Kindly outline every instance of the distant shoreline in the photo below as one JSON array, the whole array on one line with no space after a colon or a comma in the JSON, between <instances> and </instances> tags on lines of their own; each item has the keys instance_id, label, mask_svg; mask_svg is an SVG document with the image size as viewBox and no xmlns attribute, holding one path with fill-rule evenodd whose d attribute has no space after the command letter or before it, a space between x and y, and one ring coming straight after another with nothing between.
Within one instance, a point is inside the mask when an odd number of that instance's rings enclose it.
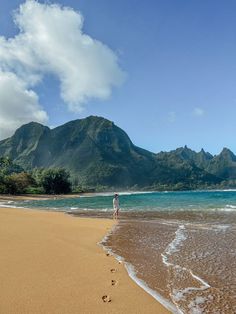
<instances>
[{"instance_id":1,"label":"distant shoreline","mask_svg":"<svg viewBox=\"0 0 236 314\"><path fill-rule=\"evenodd\" d=\"M94 192L67 194L60 194L56 195L46 194L22 194L18 195L0 194L0 202L3 201L13 201L36 200L63 199L78 198L82 196L106 196L104 195L110 196L114 194L114 192L108 191L110 192L105 191L103 192ZM229 191L236 192L236 188L223 188L221 189L205 189L183 190L175 191L171 190L161 191L139 191L141 190L133 191L129 190L125 191L125 190L118 192L120 195L129 193L134 194L150 193L175 192L200 192L207 191L205 192L225 191L225 192Z\"/></svg>"}]
</instances>

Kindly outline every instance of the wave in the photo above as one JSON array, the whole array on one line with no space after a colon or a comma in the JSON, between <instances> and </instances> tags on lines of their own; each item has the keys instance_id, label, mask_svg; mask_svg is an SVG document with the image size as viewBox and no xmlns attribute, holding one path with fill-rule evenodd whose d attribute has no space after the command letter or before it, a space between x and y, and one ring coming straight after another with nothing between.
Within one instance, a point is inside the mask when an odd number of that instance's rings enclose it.
<instances>
[{"instance_id":1,"label":"wave","mask_svg":"<svg viewBox=\"0 0 236 314\"><path fill-rule=\"evenodd\" d=\"M186 229L184 225L179 225L179 226L175 233L175 238L169 243L164 252L164 253L161 254L163 263L169 268L174 269L178 273L181 271L189 273L200 285L200 287L189 287L179 290L175 289L171 289L170 285L169 288L171 292L170 295L172 302L173 302L180 313L184 313L179 307L178 302L183 299L184 299L186 294L191 292L194 291L203 291L211 287L210 286L210 285L200 277L193 273L191 269L187 269L186 267L175 264L169 261L170 256L179 251L185 240L187 240L187 236L185 232ZM194 301L192 301L192 308L197 308L198 304Z\"/></svg>"},{"instance_id":2,"label":"wave","mask_svg":"<svg viewBox=\"0 0 236 314\"><path fill-rule=\"evenodd\" d=\"M4 203L6 204L2 203L0 205L1 208L17 208L26 209L26 207L12 205L11 203L11 205Z\"/></svg>"},{"instance_id":3,"label":"wave","mask_svg":"<svg viewBox=\"0 0 236 314\"><path fill-rule=\"evenodd\" d=\"M236 206L234 205L226 205L226 208L236 209Z\"/></svg>"},{"instance_id":4,"label":"wave","mask_svg":"<svg viewBox=\"0 0 236 314\"><path fill-rule=\"evenodd\" d=\"M80 195L79 198L85 198L105 196L114 196L115 193L116 193L123 196L128 195L126 196L131 195L148 194L157 193L161 193L163 192L151 191L123 191L119 192L104 192L93 193L86 195ZM166 192L168 192L167 190Z\"/></svg>"},{"instance_id":5,"label":"wave","mask_svg":"<svg viewBox=\"0 0 236 314\"><path fill-rule=\"evenodd\" d=\"M137 277L135 269L132 264L125 262L125 267L128 273L128 274L133 281L144 290L160 303L167 309L173 313L174 314L182 314L182 310L181 312L175 305L171 303L154 290L149 287L145 282Z\"/></svg>"},{"instance_id":6,"label":"wave","mask_svg":"<svg viewBox=\"0 0 236 314\"><path fill-rule=\"evenodd\" d=\"M234 205L227 205L229 204L225 205L225 207L219 208L216 209L216 210L224 212L231 212L236 211L236 206Z\"/></svg>"},{"instance_id":7,"label":"wave","mask_svg":"<svg viewBox=\"0 0 236 314\"><path fill-rule=\"evenodd\" d=\"M73 213L84 211L86 212L87 211L94 211L99 213L100 212L113 212L113 209L111 208L103 208L99 209L89 208L83 208L75 207L71 207L68 209L64 209L65 211Z\"/></svg>"},{"instance_id":8,"label":"wave","mask_svg":"<svg viewBox=\"0 0 236 314\"><path fill-rule=\"evenodd\" d=\"M175 233L175 237L173 241L169 243L165 250L165 252L161 254L163 263L168 267L171 266L175 266L174 264L170 263L168 257L172 255L173 253L177 252L182 244L183 241L187 239L186 235L184 234L185 226L181 224Z\"/></svg>"}]
</instances>

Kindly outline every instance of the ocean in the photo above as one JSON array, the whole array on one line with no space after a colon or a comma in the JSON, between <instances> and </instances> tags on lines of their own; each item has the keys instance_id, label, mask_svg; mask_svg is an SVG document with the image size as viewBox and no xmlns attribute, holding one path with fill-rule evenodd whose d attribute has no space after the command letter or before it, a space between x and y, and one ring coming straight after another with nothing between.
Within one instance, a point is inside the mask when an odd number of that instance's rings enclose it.
<instances>
[{"instance_id":1,"label":"ocean","mask_svg":"<svg viewBox=\"0 0 236 314\"><path fill-rule=\"evenodd\" d=\"M121 210L119 222L103 240L101 244L119 259L123 261L130 276L144 289L160 302L174 313L185 313L198 314L202 313L227 314L236 313L236 191L205 191L130 193L120 193L120 202ZM12 206L34 208L46 208L50 210L60 210L76 216L112 217L112 194L105 193L99 195L65 199L54 199L48 200L16 202L7 205Z\"/></svg>"}]
</instances>

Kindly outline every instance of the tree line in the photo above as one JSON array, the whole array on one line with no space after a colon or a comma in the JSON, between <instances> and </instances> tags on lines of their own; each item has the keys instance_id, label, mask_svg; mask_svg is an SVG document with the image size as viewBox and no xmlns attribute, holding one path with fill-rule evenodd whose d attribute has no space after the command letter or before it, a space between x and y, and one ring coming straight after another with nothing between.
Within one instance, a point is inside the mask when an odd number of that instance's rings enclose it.
<instances>
[{"instance_id":1,"label":"tree line","mask_svg":"<svg viewBox=\"0 0 236 314\"><path fill-rule=\"evenodd\" d=\"M45 169L43 168L35 169L29 172L24 170L23 168L13 162L10 158L6 157L0 157L0 194L22 194L26 193L33 194L63 194L70 193L72 188L70 178L70 173L63 168L57 168Z\"/></svg>"}]
</instances>

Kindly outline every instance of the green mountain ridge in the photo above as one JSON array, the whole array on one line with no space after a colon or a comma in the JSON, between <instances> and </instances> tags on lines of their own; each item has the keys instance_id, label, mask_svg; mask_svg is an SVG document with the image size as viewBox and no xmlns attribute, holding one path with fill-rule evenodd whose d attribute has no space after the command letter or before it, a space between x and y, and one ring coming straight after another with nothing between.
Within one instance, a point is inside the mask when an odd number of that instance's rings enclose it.
<instances>
[{"instance_id":1,"label":"green mountain ridge","mask_svg":"<svg viewBox=\"0 0 236 314\"><path fill-rule=\"evenodd\" d=\"M62 167L70 171L73 182L90 186L100 185L114 187L154 187L168 185L176 185L183 188L194 188L200 185L211 185L218 184L222 181L236 179L236 157L230 150L225 148L219 155L213 156L203 150L197 153L186 146L169 152L161 152L156 154L135 146L126 133L112 122L102 117L91 116L84 119L78 119L52 129L35 122L29 123L20 127L12 137L0 141L0 155L9 157L20 166L27 170L40 167L49 168Z\"/></svg>"}]
</instances>

